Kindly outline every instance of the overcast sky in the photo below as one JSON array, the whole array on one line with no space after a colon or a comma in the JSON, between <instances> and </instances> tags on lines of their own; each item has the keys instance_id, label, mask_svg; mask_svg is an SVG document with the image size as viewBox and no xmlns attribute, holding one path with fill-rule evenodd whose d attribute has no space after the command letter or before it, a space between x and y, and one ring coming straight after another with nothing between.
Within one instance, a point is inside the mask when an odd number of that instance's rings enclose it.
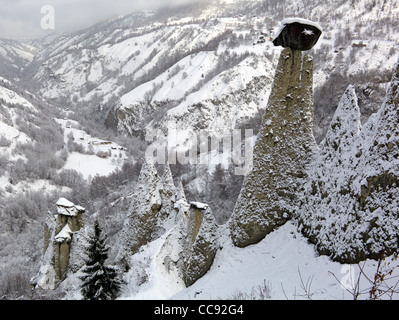
<instances>
[{"instance_id":1,"label":"overcast sky","mask_svg":"<svg viewBox=\"0 0 399 320\"><path fill-rule=\"evenodd\" d=\"M69 32L88 27L96 23L115 16L128 14L135 11L145 9L152 9L168 5L179 5L200 1L198 0L96 0L0 0L0 38L23 40L35 38L47 35L53 32ZM53 8L54 14L52 19L52 14L50 9ZM55 29L51 28L53 21ZM43 26L50 29L44 30Z\"/></svg>"}]
</instances>

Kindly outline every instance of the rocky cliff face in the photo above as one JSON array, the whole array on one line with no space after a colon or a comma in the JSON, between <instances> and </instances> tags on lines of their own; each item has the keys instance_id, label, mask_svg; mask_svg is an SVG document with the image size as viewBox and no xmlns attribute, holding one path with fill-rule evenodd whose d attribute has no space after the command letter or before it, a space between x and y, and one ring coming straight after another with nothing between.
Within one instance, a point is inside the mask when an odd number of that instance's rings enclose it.
<instances>
[{"instance_id":1,"label":"rocky cliff face","mask_svg":"<svg viewBox=\"0 0 399 320\"><path fill-rule=\"evenodd\" d=\"M205 274L211 267L218 248L218 226L210 208L202 208L200 209L192 207L186 221L187 233L186 238L182 239L184 243L185 250L183 252L183 266L182 271L184 283L189 287Z\"/></svg>"},{"instance_id":2,"label":"rocky cliff face","mask_svg":"<svg viewBox=\"0 0 399 320\"><path fill-rule=\"evenodd\" d=\"M205 129L220 133L237 128L248 126L251 121L257 120L259 110L263 110L270 89L272 68L272 63L265 57L247 53L240 57L234 54L223 56L210 52L202 53L189 56L175 67L180 70L176 75L169 79L163 74L152 81L153 96L149 98L141 94L147 90L148 84L132 91L122 97L120 106L111 111L108 120L109 125L116 124L115 128L120 132L132 135L141 135L145 129L160 129L165 132L176 127L182 130L196 130ZM174 86L180 81L187 82L187 86ZM237 64L230 68L229 60ZM191 74L187 74L187 67L191 70ZM217 70L221 72L215 76L214 74Z\"/></svg>"},{"instance_id":3,"label":"rocky cliff face","mask_svg":"<svg viewBox=\"0 0 399 320\"><path fill-rule=\"evenodd\" d=\"M219 246L218 242L219 228L208 205L193 202L189 204L184 200L178 202L179 212L179 221L175 227L170 232L166 238L158 255L159 265L163 270L163 273L167 274L169 278L178 278L186 287L190 286L203 276L211 267Z\"/></svg>"},{"instance_id":4,"label":"rocky cliff face","mask_svg":"<svg viewBox=\"0 0 399 320\"><path fill-rule=\"evenodd\" d=\"M143 165L138 182L133 193L129 196L131 204L122 229L118 235L118 252L115 261L126 272L132 269L136 272L137 268L135 255L152 242L159 241L162 245L155 258L158 262L158 268L162 269L167 278L178 279L182 286L190 286L207 272L211 266L218 247L218 226L210 208L207 204L196 202L187 203L182 187L175 186L169 165L165 165L161 176L150 159ZM69 276L77 273L84 264L81 247L82 237L81 231L84 226L83 217L84 209L62 198L57 202L58 214L54 215L49 212L44 229L44 252L43 257L38 275L31 280L34 287L46 290L53 290Z\"/></svg>"}]
</instances>

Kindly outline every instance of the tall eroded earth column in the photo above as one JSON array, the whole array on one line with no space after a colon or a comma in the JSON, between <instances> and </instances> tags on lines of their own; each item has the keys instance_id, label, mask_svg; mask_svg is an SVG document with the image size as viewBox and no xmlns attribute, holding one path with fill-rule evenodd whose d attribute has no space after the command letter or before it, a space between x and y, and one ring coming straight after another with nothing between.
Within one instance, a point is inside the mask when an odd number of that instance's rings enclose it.
<instances>
[{"instance_id":1,"label":"tall eroded earth column","mask_svg":"<svg viewBox=\"0 0 399 320\"><path fill-rule=\"evenodd\" d=\"M254 148L253 169L246 177L230 221L230 232L235 246L244 247L259 242L268 234L287 222L292 216L298 206L297 194L302 186L301 180L305 178L306 167L311 161L316 144L313 134L313 58L305 53L304 57L301 50L289 48L289 41L285 38L284 46L286 47L281 53L271 93L262 126ZM302 26L302 30L306 30L310 34L306 28Z\"/></svg>"}]
</instances>

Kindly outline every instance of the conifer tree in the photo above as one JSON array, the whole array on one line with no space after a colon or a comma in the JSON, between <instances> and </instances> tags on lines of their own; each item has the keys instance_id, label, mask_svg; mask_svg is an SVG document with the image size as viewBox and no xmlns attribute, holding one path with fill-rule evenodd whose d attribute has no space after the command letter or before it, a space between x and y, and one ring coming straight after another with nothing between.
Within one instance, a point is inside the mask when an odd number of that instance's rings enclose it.
<instances>
[{"instance_id":1,"label":"conifer tree","mask_svg":"<svg viewBox=\"0 0 399 320\"><path fill-rule=\"evenodd\" d=\"M116 299L120 290L121 282L117 277L117 272L115 267L105 265L105 262L108 258L108 252L109 248L106 244L107 237L102 234L102 230L97 219L94 225L94 234L91 235L88 240L88 245L86 248L86 265L83 271L85 275L79 278L82 280L81 288L81 292L84 300L112 300Z\"/></svg>"}]
</instances>

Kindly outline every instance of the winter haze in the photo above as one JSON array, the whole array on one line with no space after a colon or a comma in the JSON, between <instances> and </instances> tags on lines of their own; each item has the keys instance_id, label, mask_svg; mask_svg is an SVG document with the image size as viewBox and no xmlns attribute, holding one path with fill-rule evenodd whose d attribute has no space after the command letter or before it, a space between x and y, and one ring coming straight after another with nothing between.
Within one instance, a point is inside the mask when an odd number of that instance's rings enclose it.
<instances>
[{"instance_id":1,"label":"winter haze","mask_svg":"<svg viewBox=\"0 0 399 320\"><path fill-rule=\"evenodd\" d=\"M166 2L162 0L137 0L133 1L123 0L108 1L108 0L10 0L1 0L0 3L1 8L0 13L0 38L25 40L45 36L54 32L60 33L76 31L80 29L89 27L94 24L104 20L112 18L116 16L125 15L140 10L147 10L156 9L167 6L170 7L195 3L200 2L199 0L173 0ZM41 26L41 22L47 12L42 12L42 8L46 6L53 6L55 14L55 29L43 30Z\"/></svg>"}]
</instances>

